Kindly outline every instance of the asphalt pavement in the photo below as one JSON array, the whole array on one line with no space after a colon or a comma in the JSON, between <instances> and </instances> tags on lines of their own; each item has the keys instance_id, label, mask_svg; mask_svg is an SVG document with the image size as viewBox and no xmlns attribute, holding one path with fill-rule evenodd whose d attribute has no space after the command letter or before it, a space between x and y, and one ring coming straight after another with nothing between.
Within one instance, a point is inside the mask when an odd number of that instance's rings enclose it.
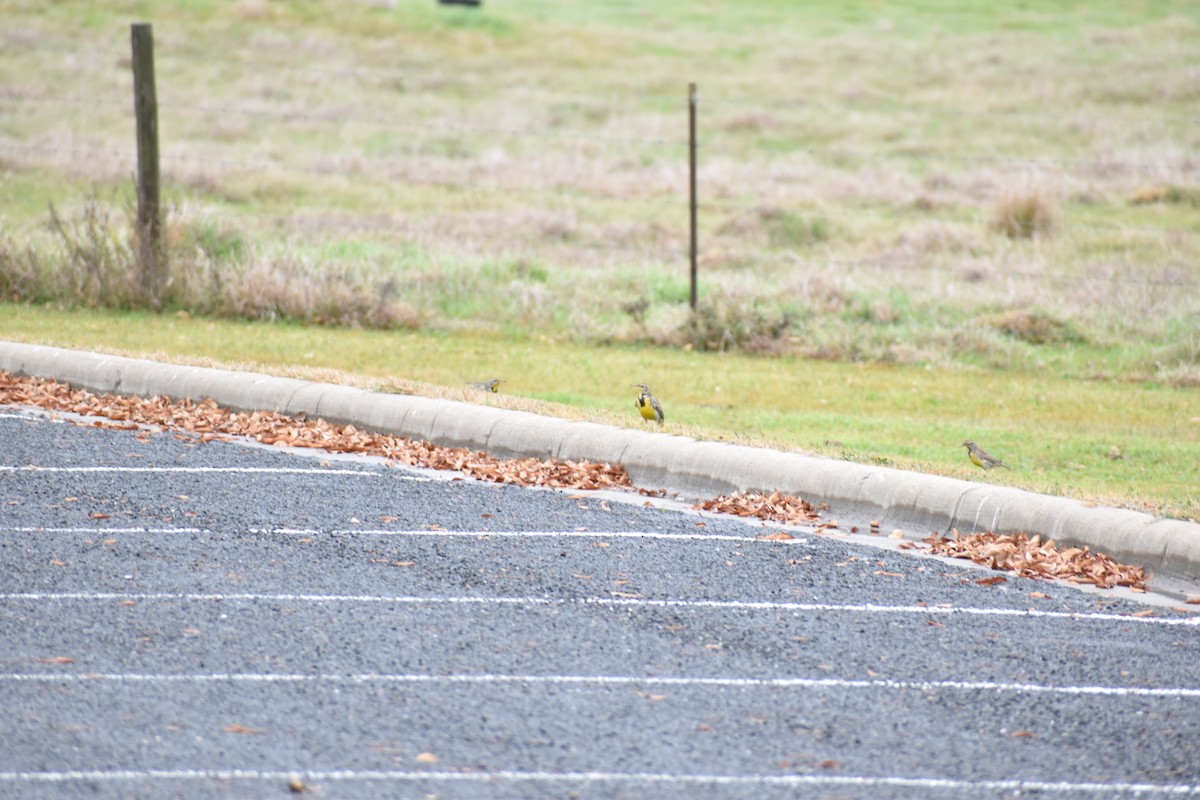
<instances>
[{"instance_id":1,"label":"asphalt pavement","mask_svg":"<svg viewBox=\"0 0 1200 800\"><path fill-rule=\"evenodd\" d=\"M1169 609L1019 578L866 546L797 529L790 540L762 538L777 529L669 508L660 500L501 486L391 466L366 458L297 453L160 431L113 430L25 409L0 410L0 797L651 798L1143 797L1200 794L1200 620Z\"/></svg>"}]
</instances>

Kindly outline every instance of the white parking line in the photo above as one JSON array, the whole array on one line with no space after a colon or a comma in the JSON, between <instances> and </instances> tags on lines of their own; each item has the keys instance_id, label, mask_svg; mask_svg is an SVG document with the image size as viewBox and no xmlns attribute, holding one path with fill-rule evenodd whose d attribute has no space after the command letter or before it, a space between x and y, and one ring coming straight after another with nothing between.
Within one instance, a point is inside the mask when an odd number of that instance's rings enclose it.
<instances>
[{"instance_id":1,"label":"white parking line","mask_svg":"<svg viewBox=\"0 0 1200 800\"><path fill-rule=\"evenodd\" d=\"M743 536L694 532L680 533L670 533L631 531L597 531L583 530L561 531L496 531L474 530L470 531L428 530L346 529L336 529L327 531L300 529L277 529L256 531L265 533L272 532L284 534L313 536L322 535L345 536L350 535L380 537L448 537L489 538L615 538L703 541L732 541L736 542L793 545L808 545L808 540L803 538L781 539L766 539L753 535Z\"/></svg>"},{"instance_id":2,"label":"white parking line","mask_svg":"<svg viewBox=\"0 0 1200 800\"><path fill-rule=\"evenodd\" d=\"M0 682L54 683L79 682L164 683L248 683L252 684L295 683L370 684L381 683L406 684L502 684L666 687L681 686L782 689L817 689L821 688L933 692L944 691L1139 697L1200 698L1200 688L1176 687L1062 686L986 681L913 681L877 679L800 678L680 677L469 674L459 675L397 674L375 673L349 674L227 673L193 674L98 673L0 673Z\"/></svg>"},{"instance_id":3,"label":"white parking line","mask_svg":"<svg viewBox=\"0 0 1200 800\"><path fill-rule=\"evenodd\" d=\"M246 467L144 467L88 466L62 467L29 465L23 466L12 466L0 465L0 472L61 473L187 473L284 474L341 475L350 475L360 477L395 477L400 479L427 482L432 479L418 476L396 475L390 472L327 468L322 469Z\"/></svg>"},{"instance_id":4,"label":"white parking line","mask_svg":"<svg viewBox=\"0 0 1200 800\"><path fill-rule=\"evenodd\" d=\"M241 769L179 770L93 770L26 772L10 771L0 772L0 782L53 783L91 781L120 782L155 780L166 781L204 780L223 781L249 780L282 782L298 778L314 783L321 781L484 783L500 782L517 783L613 783L780 787L872 787L907 788L955 792L969 797L984 792L1098 793L1103 795L1126 794L1169 796L1200 795L1200 785L1135 783L1008 780L972 780L887 776L678 774L672 773L587 771L571 772L511 771L507 770L465 772L381 770L338 770L284 771Z\"/></svg>"},{"instance_id":5,"label":"white parking line","mask_svg":"<svg viewBox=\"0 0 1200 800\"><path fill-rule=\"evenodd\" d=\"M51 527L27 526L25 527L8 527L0 528L0 534L7 533L72 533L102 535L107 535L117 533L185 534L193 534L205 532L202 528L148 528L136 527L114 528L79 527Z\"/></svg>"},{"instance_id":6,"label":"white parking line","mask_svg":"<svg viewBox=\"0 0 1200 800\"><path fill-rule=\"evenodd\" d=\"M504 597L451 596L351 595L287 593L269 594L247 593L130 593L108 592L18 592L0 594L0 601L71 602L125 601L230 602L360 603L424 605L491 605L637 607L691 610L701 609L902 615L1005 617L1024 619L1061 619L1085 622L1117 622L1200 627L1200 616L1182 617L1137 616L1096 612L1069 612L1026 609L912 605L839 604L763 601L691 600L661 600L638 598L607 598L603 597L557 598L526 596Z\"/></svg>"},{"instance_id":7,"label":"white parking line","mask_svg":"<svg viewBox=\"0 0 1200 800\"><path fill-rule=\"evenodd\" d=\"M717 541L793 545L808 545L808 540L799 537L785 540L761 538L753 535L744 536L697 533L669 533L626 531L482 531L414 530L348 529L326 530L278 528L247 528L247 532L254 534L297 536L372 536L456 538L577 538L600 539L648 539L686 541ZM109 528L49 527L26 526L22 527L0 527L0 534L37 532L44 533L111 533L114 529ZM128 531L160 534L183 533L197 533L197 528L143 528ZM429 481L427 478L395 476L407 480ZM217 533L210 530L200 530L205 533Z\"/></svg>"}]
</instances>

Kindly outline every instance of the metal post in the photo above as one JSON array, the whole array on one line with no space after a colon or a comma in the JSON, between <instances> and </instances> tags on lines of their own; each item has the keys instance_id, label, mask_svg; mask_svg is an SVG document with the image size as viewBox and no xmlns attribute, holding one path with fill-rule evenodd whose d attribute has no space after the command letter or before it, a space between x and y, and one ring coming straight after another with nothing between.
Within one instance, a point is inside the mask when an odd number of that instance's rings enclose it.
<instances>
[{"instance_id":1,"label":"metal post","mask_svg":"<svg viewBox=\"0 0 1200 800\"><path fill-rule=\"evenodd\" d=\"M689 111L689 175L690 191L689 196L690 218L690 305L693 311L696 310L698 299L698 280L697 259L698 245L697 222L697 161L696 128L697 98L696 83L690 83L688 99Z\"/></svg>"},{"instance_id":2,"label":"metal post","mask_svg":"<svg viewBox=\"0 0 1200 800\"><path fill-rule=\"evenodd\" d=\"M138 259L144 298L156 309L160 307L166 282L166 260L161 245L159 148L152 26L146 22L131 25L133 83L138 162L137 177L138 207L137 225Z\"/></svg>"}]
</instances>

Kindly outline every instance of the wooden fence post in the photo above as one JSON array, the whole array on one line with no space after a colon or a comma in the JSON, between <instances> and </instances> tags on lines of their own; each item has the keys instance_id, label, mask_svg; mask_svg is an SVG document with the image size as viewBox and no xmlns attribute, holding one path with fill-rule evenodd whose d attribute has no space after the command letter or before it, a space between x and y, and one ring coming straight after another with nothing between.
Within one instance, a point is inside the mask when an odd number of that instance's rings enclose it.
<instances>
[{"instance_id":1,"label":"wooden fence post","mask_svg":"<svg viewBox=\"0 0 1200 800\"><path fill-rule=\"evenodd\" d=\"M157 310L161 308L167 275L165 252L161 246L160 185L159 149L152 27L149 23L135 23L131 27L133 83L138 162L137 179L138 204L137 227L137 254L144 300Z\"/></svg>"},{"instance_id":2,"label":"wooden fence post","mask_svg":"<svg viewBox=\"0 0 1200 800\"><path fill-rule=\"evenodd\" d=\"M697 95L695 83L690 83L688 96L689 114L689 177L690 243L689 251L690 261L690 306L694 313L698 300L698 278L697 257L698 245L697 222L697 158L696 129Z\"/></svg>"}]
</instances>

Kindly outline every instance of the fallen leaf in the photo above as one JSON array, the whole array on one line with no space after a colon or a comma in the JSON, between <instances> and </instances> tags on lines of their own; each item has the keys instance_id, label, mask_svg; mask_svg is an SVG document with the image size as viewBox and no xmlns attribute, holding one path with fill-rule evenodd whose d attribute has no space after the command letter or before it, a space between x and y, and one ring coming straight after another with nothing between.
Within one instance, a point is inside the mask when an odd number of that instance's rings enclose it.
<instances>
[{"instance_id":1,"label":"fallen leaf","mask_svg":"<svg viewBox=\"0 0 1200 800\"><path fill-rule=\"evenodd\" d=\"M817 763L817 766L824 769L836 769L841 768L842 762L832 759L827 759Z\"/></svg>"},{"instance_id":2,"label":"fallen leaf","mask_svg":"<svg viewBox=\"0 0 1200 800\"><path fill-rule=\"evenodd\" d=\"M1040 537L1021 534L976 533L964 536L953 530L954 538L943 537L935 533L923 540L933 554L969 560L1026 577L1045 580L1059 579L1106 588L1123 586L1135 591L1144 591L1146 587L1145 568L1120 564L1106 555L1090 551L1088 547L1070 547L1059 550L1054 540L1042 541Z\"/></svg>"},{"instance_id":3,"label":"fallen leaf","mask_svg":"<svg viewBox=\"0 0 1200 800\"><path fill-rule=\"evenodd\" d=\"M991 586L1001 584L1007 582L1008 578L1002 575L1000 576L996 576L989 578L985 578L976 580L975 583L985 586Z\"/></svg>"},{"instance_id":4,"label":"fallen leaf","mask_svg":"<svg viewBox=\"0 0 1200 800\"><path fill-rule=\"evenodd\" d=\"M1037 734L1028 730L1022 729L1016 731L1011 734L1012 737L1017 738L1035 738Z\"/></svg>"},{"instance_id":5,"label":"fallen leaf","mask_svg":"<svg viewBox=\"0 0 1200 800\"><path fill-rule=\"evenodd\" d=\"M99 512L94 512L89 515L89 518L97 520L106 519L111 519L111 515L105 513Z\"/></svg>"},{"instance_id":6,"label":"fallen leaf","mask_svg":"<svg viewBox=\"0 0 1200 800\"><path fill-rule=\"evenodd\" d=\"M47 664L74 664L75 662L73 658L65 656L54 656L56 657L41 658L35 659L37 662Z\"/></svg>"},{"instance_id":7,"label":"fallen leaf","mask_svg":"<svg viewBox=\"0 0 1200 800\"><path fill-rule=\"evenodd\" d=\"M415 760L420 763L435 763L440 759L436 755L430 752L422 752L415 757Z\"/></svg>"},{"instance_id":8,"label":"fallen leaf","mask_svg":"<svg viewBox=\"0 0 1200 800\"><path fill-rule=\"evenodd\" d=\"M794 540L796 537L789 533L781 531L769 534L761 535L755 538L762 540L781 541Z\"/></svg>"},{"instance_id":9,"label":"fallen leaf","mask_svg":"<svg viewBox=\"0 0 1200 800\"><path fill-rule=\"evenodd\" d=\"M127 397L113 394L97 395L57 382L38 378L18 377L0 370L0 403L37 405L44 408L127 421L117 424L96 420L96 426L132 430L142 425L157 425L173 431L191 447L198 434L201 441L245 435L267 445L286 445L382 456L392 463L462 472L478 479L502 483L584 489L633 488L622 467L601 463L524 459L497 459L480 452L422 442L390 434L374 434L349 425L338 425L318 418L292 417L267 410L244 414L220 407L212 399L171 401L163 397ZM645 494L664 496L666 490L654 490ZM128 453L129 458L145 458L144 454Z\"/></svg>"},{"instance_id":10,"label":"fallen leaf","mask_svg":"<svg viewBox=\"0 0 1200 800\"><path fill-rule=\"evenodd\" d=\"M694 505L693 509L704 510L789 524L796 524L809 522L819 519L819 515L811 504L797 497L775 492L768 495L757 492L737 492L731 495L721 495L716 498Z\"/></svg>"},{"instance_id":11,"label":"fallen leaf","mask_svg":"<svg viewBox=\"0 0 1200 800\"><path fill-rule=\"evenodd\" d=\"M243 725L239 723L232 723L222 727L224 732L233 734L250 735L263 735L267 732L263 729L255 728Z\"/></svg>"}]
</instances>

